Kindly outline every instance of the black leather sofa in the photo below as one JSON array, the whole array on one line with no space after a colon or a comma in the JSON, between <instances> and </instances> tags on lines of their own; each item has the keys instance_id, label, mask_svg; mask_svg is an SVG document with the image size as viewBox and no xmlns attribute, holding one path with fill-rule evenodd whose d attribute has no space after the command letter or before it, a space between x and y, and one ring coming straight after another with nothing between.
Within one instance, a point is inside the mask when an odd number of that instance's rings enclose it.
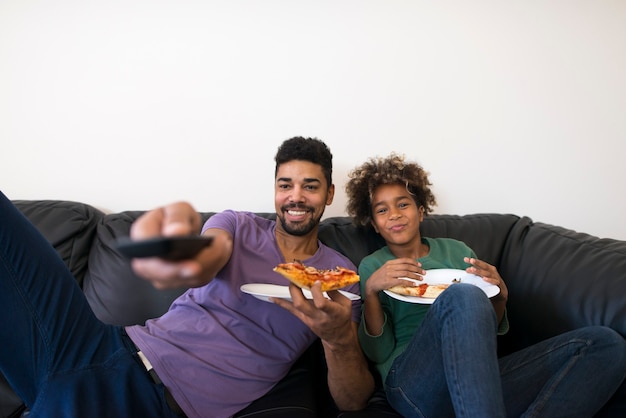
<instances>
[{"instance_id":1,"label":"black leather sofa","mask_svg":"<svg viewBox=\"0 0 626 418\"><path fill-rule=\"evenodd\" d=\"M563 331L591 324L607 325L626 337L626 242L596 237L510 214L475 214L462 216L448 215L429 215L423 223L422 232L425 236L455 238L466 242L483 259L495 265L506 282L510 292L508 310L511 329L507 335L499 337L499 352L503 355ZM143 323L146 319L160 315L183 290L159 291L133 274L127 260L114 249L114 239L127 235L131 224L141 211L106 214L86 204L66 201L15 201L16 206L32 221L53 245L74 274L98 317L105 322L119 324ZM318 394L311 416L330 417L399 417L388 405L380 391L373 396L367 409L356 412L337 412L329 398L323 375L323 360L319 345L311 348L298 366L313 371L315 389ZM324 219L320 228L320 240L348 256L357 266L361 258L384 244L373 231L355 227L347 216ZM17 417L23 415L25 408L0 375L0 417ZM607 417L626 417L626 384L620 389L598 416ZM249 410L251 417L278 416ZM212 213L203 213L204 220Z\"/></svg>"}]
</instances>

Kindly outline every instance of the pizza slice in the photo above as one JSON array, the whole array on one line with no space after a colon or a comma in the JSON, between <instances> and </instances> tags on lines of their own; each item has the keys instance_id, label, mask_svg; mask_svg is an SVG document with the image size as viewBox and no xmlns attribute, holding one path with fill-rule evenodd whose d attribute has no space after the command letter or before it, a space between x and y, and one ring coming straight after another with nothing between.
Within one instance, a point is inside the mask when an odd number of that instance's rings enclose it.
<instances>
[{"instance_id":1,"label":"pizza slice","mask_svg":"<svg viewBox=\"0 0 626 418\"><path fill-rule=\"evenodd\" d=\"M342 267L337 267L334 269L318 269L312 266L305 266L302 262L294 261L296 262L278 264L273 270L286 278L293 283L302 288L311 290L310 289L316 281L321 281L321 291L337 290L352 284L359 282L359 276L352 270Z\"/></svg>"},{"instance_id":2,"label":"pizza slice","mask_svg":"<svg viewBox=\"0 0 626 418\"><path fill-rule=\"evenodd\" d=\"M426 298L433 299L437 298L440 294L450 286L450 284L431 284L423 283L416 286L394 286L388 289L389 291L405 296L410 296Z\"/></svg>"}]
</instances>

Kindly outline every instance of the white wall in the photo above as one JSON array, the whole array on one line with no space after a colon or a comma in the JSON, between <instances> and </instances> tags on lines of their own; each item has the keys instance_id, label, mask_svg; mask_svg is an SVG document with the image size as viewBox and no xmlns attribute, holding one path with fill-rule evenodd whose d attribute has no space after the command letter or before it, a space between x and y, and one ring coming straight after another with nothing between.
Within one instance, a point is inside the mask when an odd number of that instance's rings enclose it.
<instances>
[{"instance_id":1,"label":"white wall","mask_svg":"<svg viewBox=\"0 0 626 418\"><path fill-rule=\"evenodd\" d=\"M429 170L439 202L437 213L510 212L604 237L626 240L626 170L624 137L626 130L626 4L623 0L461 1L430 1L168 0L55 0L1 0L0 5L0 189L12 199L72 199L86 202L107 211L148 208L178 199L191 200L199 210L245 209L256 211L273 211L273 154L282 140L295 135L316 136L326 141L334 151L338 197L326 215L344 215L345 196L342 188L348 171L367 157L397 151L419 161Z\"/></svg>"}]
</instances>

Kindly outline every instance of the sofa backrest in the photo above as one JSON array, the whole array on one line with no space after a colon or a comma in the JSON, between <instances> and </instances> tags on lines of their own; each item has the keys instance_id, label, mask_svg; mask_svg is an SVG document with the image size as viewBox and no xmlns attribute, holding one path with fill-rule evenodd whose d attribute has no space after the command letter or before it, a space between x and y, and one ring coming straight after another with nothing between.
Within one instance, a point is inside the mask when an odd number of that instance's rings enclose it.
<instances>
[{"instance_id":1,"label":"sofa backrest","mask_svg":"<svg viewBox=\"0 0 626 418\"><path fill-rule=\"evenodd\" d=\"M95 236L97 225L104 216L103 212L91 206L78 202L54 200L16 200L12 202L38 229L57 251L78 282L81 286L88 267L88 261L91 243Z\"/></svg>"},{"instance_id":2,"label":"sofa backrest","mask_svg":"<svg viewBox=\"0 0 626 418\"><path fill-rule=\"evenodd\" d=\"M564 331L586 325L607 325L626 336L626 296L626 255L626 242L599 238L556 226L533 222L529 218L506 214L475 214L471 215L428 215L422 224L422 235L433 237L450 237L466 242L481 258L497 267L509 289L508 311L512 331L501 339L502 353L511 351ZM32 221L57 250L82 286L96 315L105 322L124 325L142 323L147 319L161 315L184 289L165 291L157 290L132 272L129 261L117 252L114 245L116 239L128 235L131 224L143 211L131 211L106 215L91 206L76 202L58 201L15 201L16 206ZM357 265L363 257L385 244L371 228L360 228L353 225L349 217L333 217L324 220L320 226L319 235L321 241L345 254ZM202 213L203 222L214 213ZM274 214L265 213L259 215L272 218Z\"/></svg>"}]
</instances>

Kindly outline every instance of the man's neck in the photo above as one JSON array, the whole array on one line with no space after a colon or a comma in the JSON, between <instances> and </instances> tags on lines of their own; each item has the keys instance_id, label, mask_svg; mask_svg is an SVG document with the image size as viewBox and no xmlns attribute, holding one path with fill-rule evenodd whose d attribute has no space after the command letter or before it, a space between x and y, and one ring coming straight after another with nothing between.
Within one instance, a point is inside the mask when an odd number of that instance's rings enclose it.
<instances>
[{"instance_id":1,"label":"man's neck","mask_svg":"<svg viewBox=\"0 0 626 418\"><path fill-rule=\"evenodd\" d=\"M285 232L277 228L275 234L277 243L285 262L292 262L295 260L303 261L313 256L318 251L318 245L317 230L312 231L306 235L302 236L296 236Z\"/></svg>"}]
</instances>

